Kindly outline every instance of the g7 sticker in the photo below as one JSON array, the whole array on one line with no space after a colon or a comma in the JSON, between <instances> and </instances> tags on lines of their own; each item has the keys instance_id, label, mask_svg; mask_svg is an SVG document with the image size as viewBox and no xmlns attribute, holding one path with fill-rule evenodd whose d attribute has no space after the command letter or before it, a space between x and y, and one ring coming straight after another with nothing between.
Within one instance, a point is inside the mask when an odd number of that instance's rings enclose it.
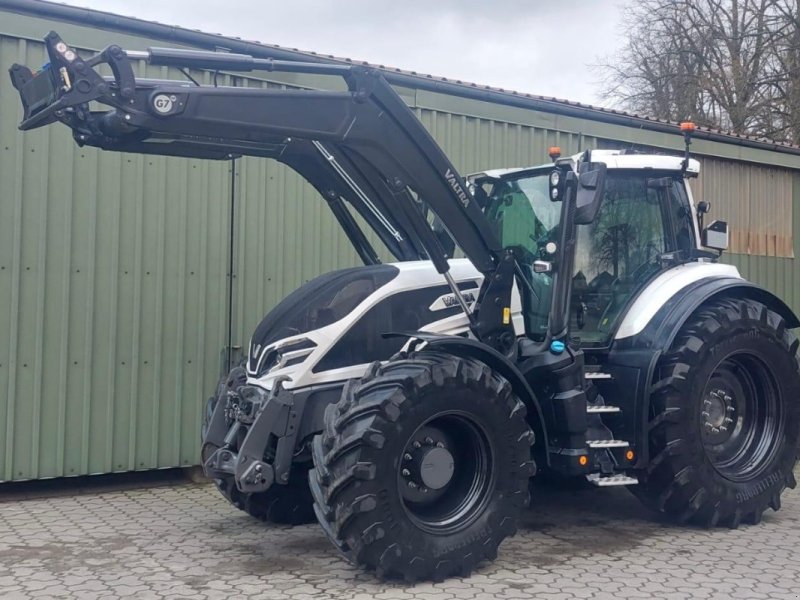
<instances>
[{"instance_id":1,"label":"g7 sticker","mask_svg":"<svg viewBox=\"0 0 800 600\"><path fill-rule=\"evenodd\" d=\"M156 111L162 114L166 114L172 111L174 102L174 98L164 94L160 94L155 96L153 100L153 104Z\"/></svg>"}]
</instances>

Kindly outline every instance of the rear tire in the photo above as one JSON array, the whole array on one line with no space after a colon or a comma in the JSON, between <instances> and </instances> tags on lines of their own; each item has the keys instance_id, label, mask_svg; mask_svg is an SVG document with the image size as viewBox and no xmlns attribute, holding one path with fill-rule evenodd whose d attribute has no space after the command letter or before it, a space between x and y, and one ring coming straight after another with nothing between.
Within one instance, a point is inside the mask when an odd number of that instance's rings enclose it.
<instances>
[{"instance_id":1,"label":"rear tire","mask_svg":"<svg viewBox=\"0 0 800 600\"><path fill-rule=\"evenodd\" d=\"M781 494L786 487L794 488L796 484L793 473L800 435L800 375L796 354L799 342L787 329L783 319L761 303L751 300L722 299L714 301L698 310L681 329L672 346L659 361L652 390L649 451L651 463L640 477L640 484L630 489L647 505L680 521L712 526L725 525L736 528L741 522L759 523L766 508L779 509Z\"/></svg>"},{"instance_id":2,"label":"rear tire","mask_svg":"<svg viewBox=\"0 0 800 600\"><path fill-rule=\"evenodd\" d=\"M514 394L509 383L480 362L432 352L422 352L384 364L374 363L362 380L348 383L338 404L327 407L324 430L313 442L314 468L309 475L318 520L332 543L352 562L390 578L442 580L454 574L468 575L480 560L494 560L501 540L515 533L520 513L529 502L528 481L536 470L530 454L534 436L527 423L525 407Z\"/></svg>"}]
</instances>

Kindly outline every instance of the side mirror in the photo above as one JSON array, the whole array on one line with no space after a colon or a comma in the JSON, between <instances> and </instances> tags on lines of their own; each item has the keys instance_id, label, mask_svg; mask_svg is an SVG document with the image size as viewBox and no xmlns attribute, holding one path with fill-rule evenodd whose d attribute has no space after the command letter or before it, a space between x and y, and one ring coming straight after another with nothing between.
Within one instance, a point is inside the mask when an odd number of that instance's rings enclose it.
<instances>
[{"instance_id":1,"label":"side mirror","mask_svg":"<svg viewBox=\"0 0 800 600\"><path fill-rule=\"evenodd\" d=\"M728 224L724 221L716 220L702 230L702 242L703 246L717 250L721 252L727 249L729 244L729 235Z\"/></svg>"},{"instance_id":2,"label":"side mirror","mask_svg":"<svg viewBox=\"0 0 800 600\"><path fill-rule=\"evenodd\" d=\"M585 164L586 169L577 176L576 206L574 222L579 225L592 223L596 218L600 208L605 191L605 185L607 170L606 164L601 163Z\"/></svg>"}]
</instances>

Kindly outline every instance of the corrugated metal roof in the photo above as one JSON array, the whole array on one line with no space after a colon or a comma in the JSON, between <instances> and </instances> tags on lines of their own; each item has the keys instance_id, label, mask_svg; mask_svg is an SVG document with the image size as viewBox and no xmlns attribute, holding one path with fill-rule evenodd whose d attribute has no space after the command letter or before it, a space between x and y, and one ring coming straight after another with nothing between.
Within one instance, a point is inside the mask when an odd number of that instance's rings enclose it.
<instances>
[{"instance_id":1,"label":"corrugated metal roof","mask_svg":"<svg viewBox=\"0 0 800 600\"><path fill-rule=\"evenodd\" d=\"M671 121L565 99L522 92L413 71L351 58L288 47L172 25L101 11L41 0L0 0L0 8L16 12L66 20L81 24L147 35L178 43L228 49L259 55L266 55L292 60L354 64L380 69L392 83L425 88L452 94L474 96L477 91L486 101L517 104L521 101L538 110L580 116L587 118L670 133L679 133L678 123ZM756 136L736 133L717 128L698 126L694 136L722 142L800 155L800 146Z\"/></svg>"}]
</instances>

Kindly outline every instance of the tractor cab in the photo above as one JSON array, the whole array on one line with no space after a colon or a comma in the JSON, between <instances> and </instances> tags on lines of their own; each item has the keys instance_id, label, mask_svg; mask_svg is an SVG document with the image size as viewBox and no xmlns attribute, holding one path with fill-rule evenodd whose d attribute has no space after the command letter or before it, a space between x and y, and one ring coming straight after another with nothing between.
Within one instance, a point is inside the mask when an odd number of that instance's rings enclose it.
<instances>
[{"instance_id":1,"label":"tractor cab","mask_svg":"<svg viewBox=\"0 0 800 600\"><path fill-rule=\"evenodd\" d=\"M607 176L597 215L593 221L576 227L574 260L569 305L569 327L572 339L585 349L603 349L609 346L630 302L658 275L677 265L700 260L717 260L715 255L701 248L697 213L686 180L699 174L699 162L690 158L685 170L681 157L626 154L622 151L594 150L590 160L606 165ZM469 177L474 193L504 247L515 252L520 269L518 273L528 338L541 341L547 334L554 273L546 264L555 260L558 253L558 230L561 217L561 197L551 198L550 175L562 168L572 169L582 157L578 155L556 163L529 168L486 171ZM725 227L724 222L715 221L715 228Z\"/></svg>"}]
</instances>

